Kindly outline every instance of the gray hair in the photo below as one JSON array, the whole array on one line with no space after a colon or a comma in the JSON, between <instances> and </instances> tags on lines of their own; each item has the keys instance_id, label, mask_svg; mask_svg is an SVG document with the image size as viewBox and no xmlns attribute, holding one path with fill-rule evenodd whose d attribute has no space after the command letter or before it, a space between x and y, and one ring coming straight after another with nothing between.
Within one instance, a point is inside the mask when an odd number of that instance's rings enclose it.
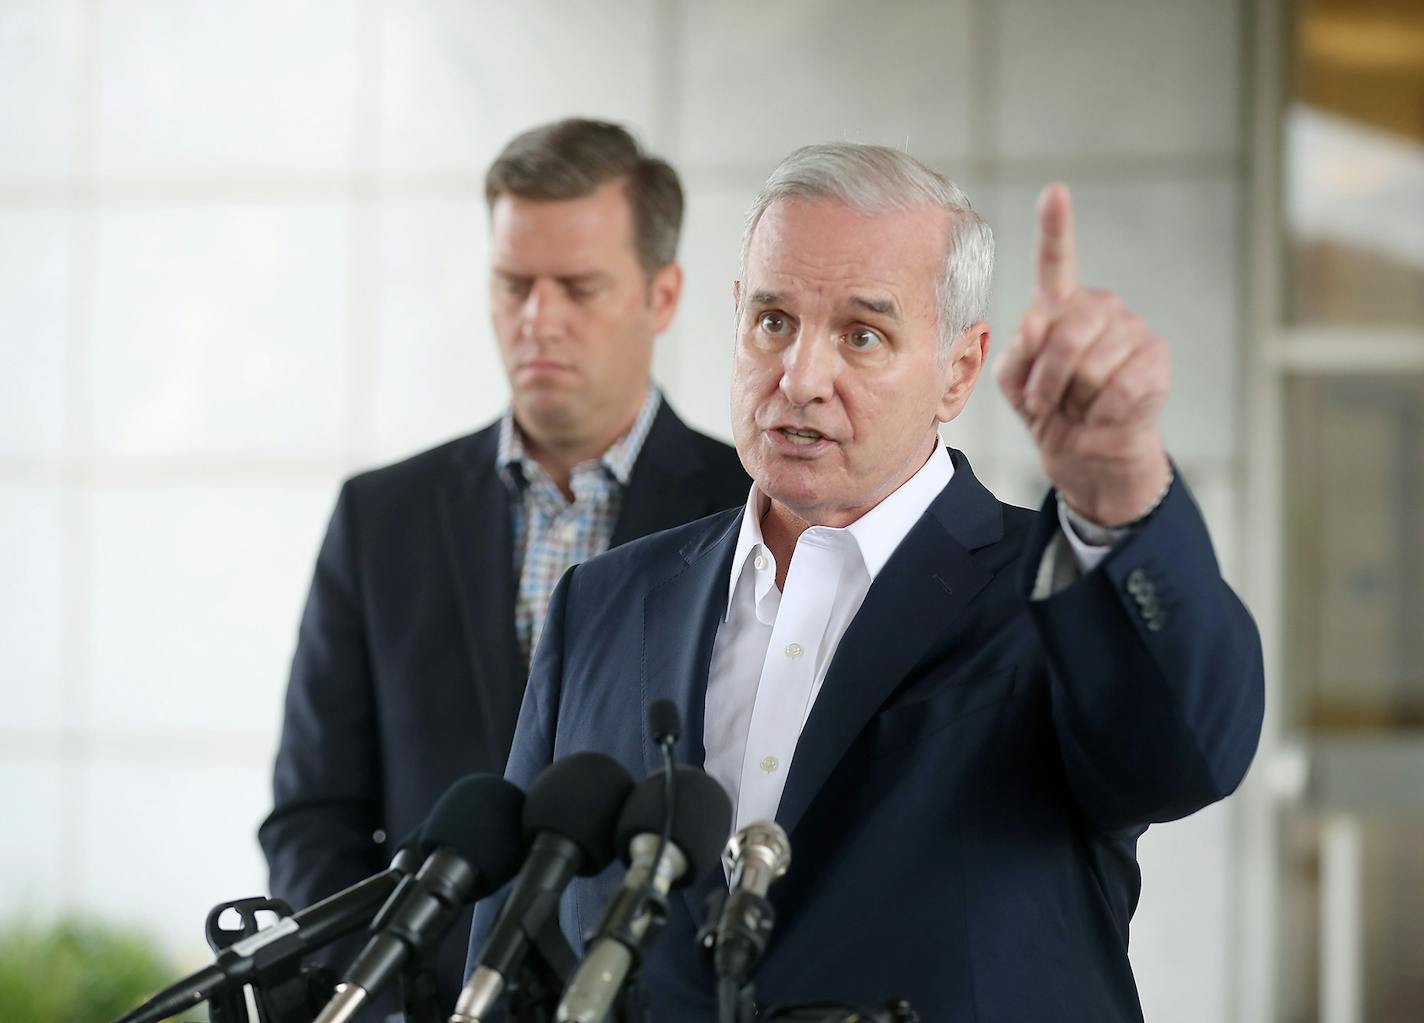
<instances>
[{"instance_id":1,"label":"gray hair","mask_svg":"<svg viewBox=\"0 0 1424 1023\"><path fill-rule=\"evenodd\" d=\"M775 168L756 197L746 216L741 253L741 278L745 281L747 260L754 231L767 209L780 198L837 201L864 215L929 207L941 208L950 213L946 260L937 290L940 336L939 359L946 360L953 340L971 324L987 318L995 248L991 229L971 207L968 197L957 185L905 153L882 146L843 142L810 145L795 150Z\"/></svg>"}]
</instances>

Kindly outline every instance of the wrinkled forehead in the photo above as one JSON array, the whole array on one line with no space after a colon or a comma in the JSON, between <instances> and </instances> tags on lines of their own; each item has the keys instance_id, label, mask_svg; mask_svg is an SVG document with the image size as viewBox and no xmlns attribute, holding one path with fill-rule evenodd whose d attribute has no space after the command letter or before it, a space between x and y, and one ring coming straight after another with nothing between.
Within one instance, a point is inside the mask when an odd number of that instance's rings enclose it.
<instances>
[{"instance_id":1,"label":"wrinkled forehead","mask_svg":"<svg viewBox=\"0 0 1424 1023\"><path fill-rule=\"evenodd\" d=\"M842 292L890 291L905 305L934 304L939 280L943 271L948 233L947 212L935 207L864 214L838 201L783 198L771 203L756 226L748 244L743 288L749 293L768 290L780 293L801 288Z\"/></svg>"}]
</instances>

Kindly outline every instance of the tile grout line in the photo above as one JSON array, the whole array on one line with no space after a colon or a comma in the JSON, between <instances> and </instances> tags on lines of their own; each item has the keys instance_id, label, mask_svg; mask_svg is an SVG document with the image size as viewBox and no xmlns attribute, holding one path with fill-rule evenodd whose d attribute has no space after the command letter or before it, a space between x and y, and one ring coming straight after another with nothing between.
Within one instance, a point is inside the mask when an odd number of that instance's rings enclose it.
<instances>
[{"instance_id":1,"label":"tile grout line","mask_svg":"<svg viewBox=\"0 0 1424 1023\"><path fill-rule=\"evenodd\" d=\"M381 190L367 187L367 177L378 178L382 140L381 97L384 82L381 75L384 38L383 7L378 0L364 0L357 12L355 45L359 85L353 97L353 135L347 191L348 221L351 234L348 250L348 350L345 362L346 437L339 447L348 462L361 462L370 457L375 432L374 385L378 353L377 324L381 302L381 224L385 198Z\"/></svg>"},{"instance_id":2,"label":"tile grout line","mask_svg":"<svg viewBox=\"0 0 1424 1023\"><path fill-rule=\"evenodd\" d=\"M65 397L65 453L86 452L92 446L93 422L87 397L91 390L94 315L97 283L98 203L94 189L98 119L97 4L82 9L76 76L73 168L78 185L68 204L71 219L69 263L70 321L68 325ZM94 479L86 464L74 465L66 458L60 469L64 546L61 590L64 603L61 619L67 640L61 648L62 720L73 722L83 720L92 686L92 659L89 643L92 621L93 533ZM63 881L59 900L68 914L77 911L82 896L86 805L84 778L90 751L83 734L65 732L58 742L61 753L59 871Z\"/></svg>"}]
</instances>

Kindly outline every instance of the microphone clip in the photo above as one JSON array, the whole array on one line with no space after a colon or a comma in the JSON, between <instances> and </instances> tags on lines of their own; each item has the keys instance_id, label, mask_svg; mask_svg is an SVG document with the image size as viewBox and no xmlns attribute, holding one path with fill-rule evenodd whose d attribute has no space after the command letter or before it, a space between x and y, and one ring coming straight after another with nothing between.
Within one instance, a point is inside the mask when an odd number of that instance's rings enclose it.
<instances>
[{"instance_id":1,"label":"microphone clip","mask_svg":"<svg viewBox=\"0 0 1424 1023\"><path fill-rule=\"evenodd\" d=\"M245 962L251 969L245 984L251 987L260 1023L307 1023L331 995L336 983L335 973L326 966L274 957L274 961L264 961L265 957L256 956ZM207 943L220 960L236 955L228 949L244 940L253 938L263 930L257 919L257 913L270 912L283 921L294 916L290 905L283 900L258 896L231 900L214 905L206 917L204 930ZM248 1023L250 1018L242 984L234 984L207 998L209 1023ZM236 928L224 926L223 919L234 913L240 922Z\"/></svg>"}]
</instances>

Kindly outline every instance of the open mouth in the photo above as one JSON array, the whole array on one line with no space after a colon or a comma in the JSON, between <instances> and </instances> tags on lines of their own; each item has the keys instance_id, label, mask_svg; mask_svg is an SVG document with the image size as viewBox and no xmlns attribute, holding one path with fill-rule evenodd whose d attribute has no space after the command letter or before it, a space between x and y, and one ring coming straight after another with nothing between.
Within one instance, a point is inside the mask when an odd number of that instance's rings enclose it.
<instances>
[{"instance_id":1,"label":"open mouth","mask_svg":"<svg viewBox=\"0 0 1424 1023\"><path fill-rule=\"evenodd\" d=\"M806 429L783 428L779 428L778 432L790 442L799 445L809 445L825 439L823 435L817 431Z\"/></svg>"}]
</instances>

